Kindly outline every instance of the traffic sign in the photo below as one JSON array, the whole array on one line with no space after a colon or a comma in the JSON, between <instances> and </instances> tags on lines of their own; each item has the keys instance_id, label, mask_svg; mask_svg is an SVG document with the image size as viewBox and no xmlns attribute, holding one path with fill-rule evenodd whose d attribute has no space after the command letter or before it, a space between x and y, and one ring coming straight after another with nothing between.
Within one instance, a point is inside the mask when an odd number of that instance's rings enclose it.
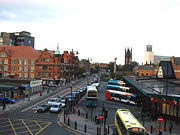
<instances>
[{"instance_id":1,"label":"traffic sign","mask_svg":"<svg viewBox=\"0 0 180 135\"><path fill-rule=\"evenodd\" d=\"M99 121L100 120L104 119L103 118L103 117L100 113L98 116Z\"/></svg>"},{"instance_id":2,"label":"traffic sign","mask_svg":"<svg viewBox=\"0 0 180 135\"><path fill-rule=\"evenodd\" d=\"M163 117L158 117L158 121L161 122L163 121Z\"/></svg>"}]
</instances>

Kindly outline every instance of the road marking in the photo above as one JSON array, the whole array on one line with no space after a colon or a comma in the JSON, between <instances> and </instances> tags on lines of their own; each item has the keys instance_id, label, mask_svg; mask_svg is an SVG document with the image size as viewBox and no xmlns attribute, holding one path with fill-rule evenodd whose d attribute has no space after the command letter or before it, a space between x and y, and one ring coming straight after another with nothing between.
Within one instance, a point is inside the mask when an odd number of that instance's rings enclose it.
<instances>
[{"instance_id":1,"label":"road marking","mask_svg":"<svg viewBox=\"0 0 180 135\"><path fill-rule=\"evenodd\" d=\"M42 129L41 125L36 121L34 122L40 127L38 128Z\"/></svg>"},{"instance_id":2,"label":"road marking","mask_svg":"<svg viewBox=\"0 0 180 135\"><path fill-rule=\"evenodd\" d=\"M22 112L23 112L31 108L36 106L41 103L55 96L60 95L62 95L60 94L66 91L71 89L69 88L67 88L65 89L64 90L59 92L59 93L56 94L51 96L52 97L48 97L48 98L43 100L40 102L36 103L36 104L29 107L21 111ZM83 83L81 84L76 88L72 89L73 92L73 90L76 91L74 90L78 89L84 85L86 83ZM69 92L68 92L61 96L63 96L63 97L68 94L72 92L70 90Z\"/></svg>"},{"instance_id":3,"label":"road marking","mask_svg":"<svg viewBox=\"0 0 180 135\"><path fill-rule=\"evenodd\" d=\"M48 122L48 124L38 132L34 135L37 135L41 132L52 123L50 122Z\"/></svg>"},{"instance_id":4,"label":"road marking","mask_svg":"<svg viewBox=\"0 0 180 135\"><path fill-rule=\"evenodd\" d=\"M17 134L13 125L10 119L8 119L11 126L13 130L15 135L17 135Z\"/></svg>"},{"instance_id":5,"label":"road marking","mask_svg":"<svg viewBox=\"0 0 180 135\"><path fill-rule=\"evenodd\" d=\"M59 122L57 122L59 126L63 127L61 126L63 125Z\"/></svg>"},{"instance_id":6,"label":"road marking","mask_svg":"<svg viewBox=\"0 0 180 135\"><path fill-rule=\"evenodd\" d=\"M31 131L24 121L23 119L22 122L26 127L31 135L33 135Z\"/></svg>"}]
</instances>

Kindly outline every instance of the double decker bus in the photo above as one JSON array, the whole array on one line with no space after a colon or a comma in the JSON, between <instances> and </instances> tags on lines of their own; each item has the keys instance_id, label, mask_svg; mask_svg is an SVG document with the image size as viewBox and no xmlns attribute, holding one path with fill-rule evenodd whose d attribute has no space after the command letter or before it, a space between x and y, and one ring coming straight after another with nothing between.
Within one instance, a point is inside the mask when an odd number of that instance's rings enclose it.
<instances>
[{"instance_id":1,"label":"double decker bus","mask_svg":"<svg viewBox=\"0 0 180 135\"><path fill-rule=\"evenodd\" d=\"M97 105L98 92L96 88L97 87L90 85L92 86L87 86L87 91L86 102L86 106L89 107L96 107Z\"/></svg>"},{"instance_id":2,"label":"double decker bus","mask_svg":"<svg viewBox=\"0 0 180 135\"><path fill-rule=\"evenodd\" d=\"M106 90L111 90L122 91L129 92L130 88L131 87L127 87L115 85L106 85Z\"/></svg>"},{"instance_id":3,"label":"double decker bus","mask_svg":"<svg viewBox=\"0 0 180 135\"><path fill-rule=\"evenodd\" d=\"M138 95L125 92L119 91L110 90L106 90L106 95L105 96L107 97L105 98L113 101L120 102L128 103L133 105L137 105L137 101Z\"/></svg>"},{"instance_id":4,"label":"double decker bus","mask_svg":"<svg viewBox=\"0 0 180 135\"><path fill-rule=\"evenodd\" d=\"M116 85L121 86L125 86L125 82L118 80L109 80L108 83L110 85Z\"/></svg>"},{"instance_id":5,"label":"double decker bus","mask_svg":"<svg viewBox=\"0 0 180 135\"><path fill-rule=\"evenodd\" d=\"M147 133L145 129L141 124L128 109L119 109L116 111L115 118L115 124L118 135L147 135Z\"/></svg>"}]
</instances>

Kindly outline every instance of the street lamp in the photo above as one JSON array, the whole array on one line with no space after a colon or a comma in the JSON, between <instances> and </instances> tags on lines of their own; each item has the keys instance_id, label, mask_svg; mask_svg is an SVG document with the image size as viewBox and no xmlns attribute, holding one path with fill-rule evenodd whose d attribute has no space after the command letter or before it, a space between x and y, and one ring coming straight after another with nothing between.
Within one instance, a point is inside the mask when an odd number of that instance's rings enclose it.
<instances>
[{"instance_id":1,"label":"street lamp","mask_svg":"<svg viewBox=\"0 0 180 135\"><path fill-rule=\"evenodd\" d=\"M75 63L73 58L73 82L75 77L75 71L74 73L75 68L74 70ZM76 52L76 55L80 54L77 52L79 51L75 51L72 49L72 53L74 54L74 52ZM73 56L73 57L74 57L75 56Z\"/></svg>"},{"instance_id":2,"label":"street lamp","mask_svg":"<svg viewBox=\"0 0 180 135\"><path fill-rule=\"evenodd\" d=\"M71 89L71 110L72 112L72 105L73 101L72 100L73 100L72 95L72 84L70 85Z\"/></svg>"}]
</instances>

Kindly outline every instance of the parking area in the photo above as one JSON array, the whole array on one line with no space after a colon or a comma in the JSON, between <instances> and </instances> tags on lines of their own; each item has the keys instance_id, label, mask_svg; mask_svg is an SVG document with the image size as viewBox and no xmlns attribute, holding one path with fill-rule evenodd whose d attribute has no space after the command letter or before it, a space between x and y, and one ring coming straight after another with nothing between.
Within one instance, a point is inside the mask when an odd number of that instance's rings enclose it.
<instances>
[{"instance_id":1,"label":"parking area","mask_svg":"<svg viewBox=\"0 0 180 135\"><path fill-rule=\"evenodd\" d=\"M32 120L18 119L1 118L0 121L0 135L8 135L6 134L11 135L37 135L41 132L51 124L51 122L41 121Z\"/></svg>"}]
</instances>

